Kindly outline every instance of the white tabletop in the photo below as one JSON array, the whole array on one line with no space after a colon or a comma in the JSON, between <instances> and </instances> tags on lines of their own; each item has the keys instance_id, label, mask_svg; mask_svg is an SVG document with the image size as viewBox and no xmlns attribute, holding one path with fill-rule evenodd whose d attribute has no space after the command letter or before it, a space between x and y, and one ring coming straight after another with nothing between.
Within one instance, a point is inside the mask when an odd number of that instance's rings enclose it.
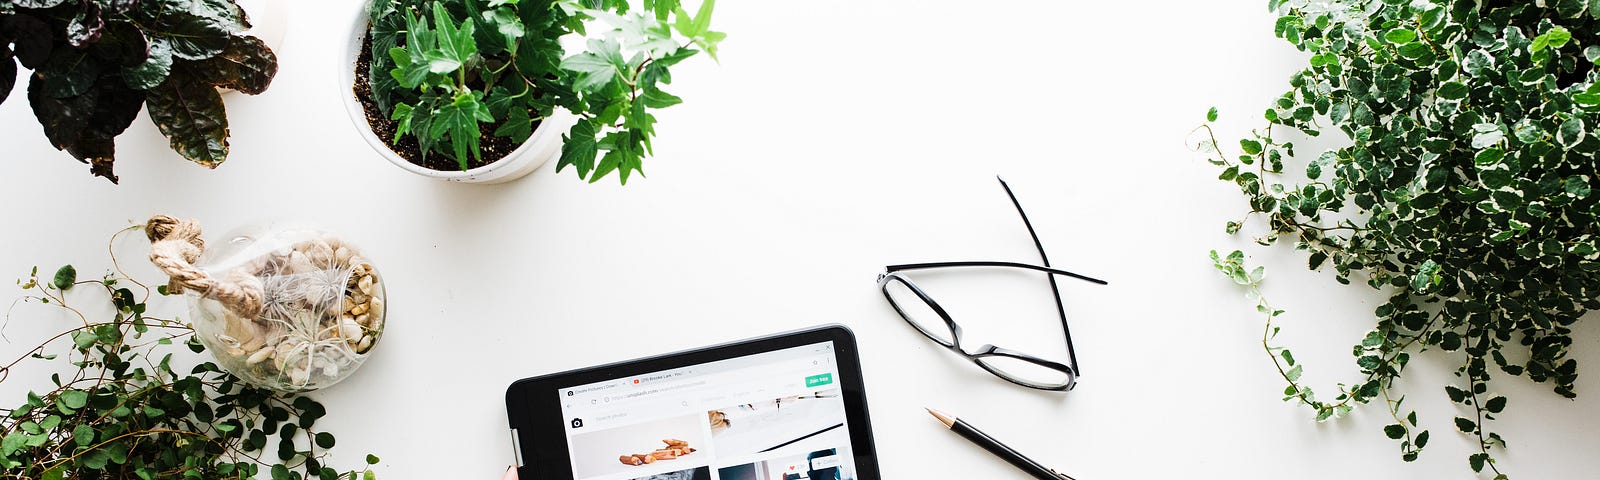
<instances>
[{"instance_id":1,"label":"white tabletop","mask_svg":"<svg viewBox=\"0 0 1600 480\"><path fill-rule=\"evenodd\" d=\"M831 322L847 324L859 336L881 468L886 478L1025 478L1021 473L945 430L921 410L926 405L955 412L1016 448L1079 478L1344 478L1468 478L1472 439L1455 432L1450 419L1460 412L1442 392L1461 356L1433 352L1417 356L1399 387L1434 434L1420 461L1407 465L1380 429L1392 421L1378 404L1341 421L1316 425L1307 410L1279 401L1283 385L1259 345L1260 321L1241 291L1210 267L1207 250L1243 248L1269 267L1268 294L1287 313L1281 338L1308 366L1306 380L1326 393L1357 375L1349 349L1375 321L1369 312L1384 296L1363 286L1339 286L1328 272L1306 272L1303 254L1224 235L1222 224L1243 214L1245 201L1184 143L1209 106L1220 106L1224 142L1262 125L1259 112L1282 91L1304 56L1271 35L1273 17L1260 2L1010 2L1005 10L949 1L728 2L718 5L714 27L729 33L719 65L698 57L675 68L672 88L686 103L663 111L647 178L586 184L550 164L521 181L495 187L447 184L414 176L384 162L357 137L338 100L339 49L355 2L293 2L278 77L265 95L227 97L233 154L214 172L183 161L143 116L117 141L119 186L109 184L47 144L19 88L0 108L8 233L0 243L0 275L72 262L86 275L108 268L103 244L110 232L159 212L201 220L214 235L239 225L282 220L338 230L366 248L387 277L391 317L383 343L364 368L339 386L313 394L330 412L319 424L339 437L333 465L356 466L367 452L378 454L383 478L497 478L510 461L502 392L518 378ZM874 288L885 263L977 259L1033 261L1032 246L995 180L996 173L1011 182L1058 266L1110 280L1110 286L1062 283L1084 376L1071 394L1039 393L1007 385L923 339L897 317ZM1600 472L1600 388L1586 375L1573 402L1518 377L1494 383L1512 402L1490 427L1509 439L1499 466L1515 478L1577 478ZM926 278L978 342L1063 354L1042 276L972 271ZM41 334L72 322L47 310L25 309L11 319L0 353L17 356ZM1600 326L1591 318L1577 327L1574 355L1586 369L1600 364ZM16 404L35 376L0 384L0 399ZM142 264L141 240L118 246L126 263ZM157 309L183 315L183 302L168 298Z\"/></svg>"}]
</instances>

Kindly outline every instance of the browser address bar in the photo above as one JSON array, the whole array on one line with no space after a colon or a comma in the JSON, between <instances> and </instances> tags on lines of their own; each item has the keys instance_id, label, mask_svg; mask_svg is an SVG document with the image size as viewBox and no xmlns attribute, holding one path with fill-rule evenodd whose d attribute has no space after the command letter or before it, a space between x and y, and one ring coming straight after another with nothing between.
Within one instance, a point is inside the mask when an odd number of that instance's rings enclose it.
<instances>
[{"instance_id":1,"label":"browser address bar","mask_svg":"<svg viewBox=\"0 0 1600 480\"><path fill-rule=\"evenodd\" d=\"M784 375L829 367L822 357L812 359L799 359L753 366L748 368L712 374L653 385L636 391L606 396L607 403L627 402L666 394L680 390L704 386L710 384L727 384L729 387L754 381L765 383L775 375Z\"/></svg>"}]
</instances>

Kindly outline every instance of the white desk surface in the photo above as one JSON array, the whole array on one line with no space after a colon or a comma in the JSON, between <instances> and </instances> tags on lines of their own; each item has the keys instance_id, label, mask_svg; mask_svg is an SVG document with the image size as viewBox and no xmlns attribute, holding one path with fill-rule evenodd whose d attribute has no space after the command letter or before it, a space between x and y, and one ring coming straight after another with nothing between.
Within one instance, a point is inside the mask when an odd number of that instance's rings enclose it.
<instances>
[{"instance_id":1,"label":"white desk surface","mask_svg":"<svg viewBox=\"0 0 1600 480\"><path fill-rule=\"evenodd\" d=\"M921 409L930 406L953 411L1028 454L1080 478L1469 478L1470 441L1450 424L1457 411L1441 389L1462 357L1430 352L1415 360L1400 386L1434 435L1420 460L1407 465L1380 428L1391 421L1377 404L1342 421L1315 425L1307 410L1279 401L1283 385L1258 344L1261 324L1242 292L1210 267L1207 250L1245 248L1269 269L1268 295L1287 312L1281 338L1309 366L1305 378L1324 393L1357 375L1349 349L1372 324L1378 293L1305 270L1303 254L1224 235L1222 224L1243 214L1245 202L1184 140L1212 105L1221 107L1224 143L1262 125L1259 114L1284 88L1304 56L1271 35L1273 17L1260 2L1011 2L1006 9L943 1L723 2L713 25L729 33L718 65L699 57L676 68L672 89L687 102L663 111L648 178L587 185L550 164L519 182L496 186L452 185L414 176L384 162L357 137L339 102L336 70L355 1L293 3L278 77L266 95L228 97L233 155L215 172L184 162L143 116L118 141L120 186L110 185L47 144L19 88L0 108L0 186L8 205L0 275L72 262L87 276L108 268L103 242L117 228L159 212L200 219L212 234L269 219L315 225L345 233L376 258L389 283L391 326L374 358L348 381L314 395L330 412L318 425L338 435L334 465L355 466L368 451L380 455L382 478L496 479L510 461L502 394L518 378L830 322L851 326L860 340L881 469L886 478L1025 478L1021 473L943 429ZM1006 385L920 337L893 313L875 288L874 277L887 263L966 259L1035 260L1026 234L993 178L997 173L1011 182L1058 266L1108 279L1107 287L1065 281L1065 298L1085 376L1069 395L1034 392ZM1600 387L1588 372L1572 402L1517 377L1493 384L1513 400L1493 426L1512 446L1496 456L1512 478L1592 478L1600 468ZM984 272L926 279L980 342L1061 352L1047 287L1036 275ZM71 325L66 317L26 308L8 325L0 353L17 356L43 332ZM1573 354L1589 373L1600 363L1600 326L1591 318L1579 325ZM137 239L119 246L125 261L152 279ZM15 404L31 380L14 377L0 388L0 398ZM169 298L158 310L182 314L183 302Z\"/></svg>"}]
</instances>

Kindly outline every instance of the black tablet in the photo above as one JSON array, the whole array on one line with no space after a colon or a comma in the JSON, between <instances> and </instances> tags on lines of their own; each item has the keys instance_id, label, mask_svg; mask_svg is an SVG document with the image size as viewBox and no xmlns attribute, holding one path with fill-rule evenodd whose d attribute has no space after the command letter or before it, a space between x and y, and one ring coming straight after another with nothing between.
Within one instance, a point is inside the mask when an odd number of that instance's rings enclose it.
<instances>
[{"instance_id":1,"label":"black tablet","mask_svg":"<svg viewBox=\"0 0 1600 480\"><path fill-rule=\"evenodd\" d=\"M783 334L520 380L507 388L507 408L520 479L541 480L879 480L857 348L852 333L841 325L828 325Z\"/></svg>"}]
</instances>

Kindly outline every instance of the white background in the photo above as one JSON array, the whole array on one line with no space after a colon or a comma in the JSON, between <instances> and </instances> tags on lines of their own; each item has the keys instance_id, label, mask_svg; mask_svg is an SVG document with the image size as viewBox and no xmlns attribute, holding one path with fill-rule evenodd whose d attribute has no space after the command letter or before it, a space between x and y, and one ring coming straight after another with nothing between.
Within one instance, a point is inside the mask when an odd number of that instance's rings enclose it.
<instances>
[{"instance_id":1,"label":"white background","mask_svg":"<svg viewBox=\"0 0 1600 480\"><path fill-rule=\"evenodd\" d=\"M8 201L0 273L21 276L31 267L76 263L87 276L105 269L105 239L114 230L159 212L202 220L214 236L236 226L272 220L317 225L348 235L378 261L390 289L390 329L368 366L342 384L314 395L330 412L318 425L338 435L334 465L356 466L368 451L380 455L383 478L498 478L510 460L501 393L517 378L830 322L846 323L859 335L882 470L886 478L1024 478L1022 474L942 428L921 409L926 405L957 413L1020 450L1081 479L1203 477L1208 478L1468 478L1472 443L1450 426L1458 411L1442 392L1462 357L1431 352L1415 360L1400 386L1434 435L1421 460L1407 465L1380 428L1391 421L1379 405L1335 423L1314 424L1306 410L1278 401L1283 385L1259 346L1260 322L1240 290L1211 268L1206 251L1244 247L1269 268L1268 295L1287 312L1283 339L1309 367L1305 379L1325 392L1357 375L1349 349L1374 322L1370 312L1382 295L1303 268L1304 255L1223 235L1222 225L1247 209L1239 194L1184 143L1209 106L1221 107L1224 143L1247 133L1305 57L1271 35L1273 18L1261 2L939 2L915 1L723 2L713 25L729 33L719 65L698 57L675 69L672 89L687 102L664 111L647 177L620 188L613 177L589 186L551 164L522 181L500 186L449 185L413 176L384 162L357 137L338 100L337 70L355 2L292 2L280 74L266 95L228 97L233 155L214 172L183 162L143 116L118 141L120 187L96 178L44 139L19 88L0 108L0 190ZM1004 384L923 339L900 321L875 290L874 277L886 263L965 259L1034 260L1030 243L993 178L1010 179L1058 266L1108 279L1111 286L1063 283L1084 375L1070 394L1032 392ZM1512 443L1500 466L1516 478L1575 478L1600 470L1600 396L1591 369L1600 364L1600 329L1591 318L1579 325L1573 354L1584 368L1576 402L1514 377L1493 384L1512 401L1492 427ZM967 324L975 341L1027 349L1060 349L1047 290L1038 276L994 272L926 277L926 285ZM10 357L72 321L48 310L22 307L11 319L0 351ZM19 373L0 387L0 398L13 405L44 377ZM142 264L141 240L120 246L125 263ZM185 308L175 299L156 308L171 315Z\"/></svg>"}]
</instances>

